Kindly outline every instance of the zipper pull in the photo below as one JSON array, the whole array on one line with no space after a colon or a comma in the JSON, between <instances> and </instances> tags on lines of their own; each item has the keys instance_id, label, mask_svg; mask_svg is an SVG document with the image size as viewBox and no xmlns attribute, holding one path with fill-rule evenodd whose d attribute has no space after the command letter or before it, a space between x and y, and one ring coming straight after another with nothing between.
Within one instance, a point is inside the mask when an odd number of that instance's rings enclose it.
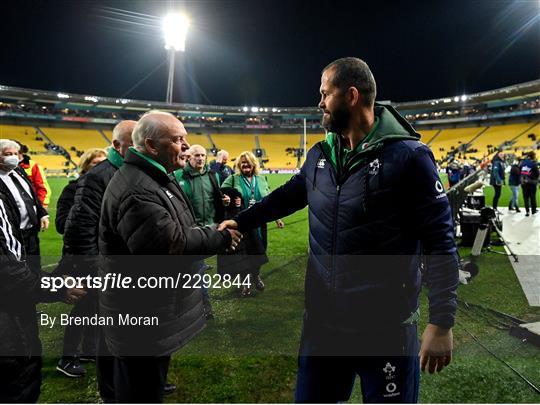
<instances>
[{"instance_id":1,"label":"zipper pull","mask_svg":"<svg viewBox=\"0 0 540 405\"><path fill-rule=\"evenodd\" d=\"M336 188L336 189L339 193L340 189L340 185L338 184Z\"/></svg>"}]
</instances>

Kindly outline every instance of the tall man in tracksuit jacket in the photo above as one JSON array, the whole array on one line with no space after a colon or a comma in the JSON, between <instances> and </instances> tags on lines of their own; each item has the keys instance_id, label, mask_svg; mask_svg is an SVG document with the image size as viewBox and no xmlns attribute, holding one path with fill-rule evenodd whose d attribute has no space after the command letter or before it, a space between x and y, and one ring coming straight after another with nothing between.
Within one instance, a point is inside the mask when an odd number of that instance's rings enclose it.
<instances>
[{"instance_id":1,"label":"tall man in tracksuit jacket","mask_svg":"<svg viewBox=\"0 0 540 405\"><path fill-rule=\"evenodd\" d=\"M28 267L20 224L20 215L19 210L10 194L0 189L0 403L36 403L40 395L41 379L42 352L36 313L36 304L40 302L51 302L63 299L72 304L86 293L79 289L61 289L54 293L41 288L41 279L46 273L33 271ZM0 155L0 167L3 163L4 157Z\"/></svg>"},{"instance_id":2,"label":"tall man in tracksuit jacket","mask_svg":"<svg viewBox=\"0 0 540 405\"><path fill-rule=\"evenodd\" d=\"M200 258L214 254L220 249L235 248L240 239L238 231L218 231L215 226L197 227L190 205L171 173L185 164L185 152L188 148L187 134L181 122L170 113L152 111L141 117L133 131L134 147L127 151L124 163L111 180L104 195L99 230L99 247L102 258L99 269L100 277L122 272L135 280L150 277L171 277L177 280L180 275L191 275L198 270L194 265ZM157 322L146 326L139 324L128 326L108 325L103 328L107 346L114 357L114 389L116 402L134 402L153 403L162 401L166 375L171 354L189 342L205 325L201 289L185 287L183 281L177 285L159 288L116 288L103 291L99 293L100 314L117 319L122 316L157 318Z\"/></svg>"},{"instance_id":3,"label":"tall man in tracksuit jacket","mask_svg":"<svg viewBox=\"0 0 540 405\"><path fill-rule=\"evenodd\" d=\"M323 125L328 132L326 139L312 147L299 174L233 220L224 222L220 226L245 230L288 215L304 207L309 206L310 250L305 285L305 308L296 391L296 402L337 402L349 399L356 374L360 376L364 402L416 402L418 398L419 368L435 372L450 364L458 277L457 259L449 204L438 176L431 151L418 141L419 135L393 108L374 104L376 91L374 78L366 63L356 58L342 58L328 65L322 72L320 108L323 112ZM420 283L420 252L423 256L429 290L429 319L419 350L416 329Z\"/></svg>"}]
</instances>

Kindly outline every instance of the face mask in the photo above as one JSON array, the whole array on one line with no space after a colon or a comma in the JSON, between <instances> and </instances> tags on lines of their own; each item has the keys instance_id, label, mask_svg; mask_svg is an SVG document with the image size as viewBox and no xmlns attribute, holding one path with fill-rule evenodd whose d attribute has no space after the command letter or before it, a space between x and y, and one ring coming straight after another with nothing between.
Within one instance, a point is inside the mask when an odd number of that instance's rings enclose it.
<instances>
[{"instance_id":1,"label":"face mask","mask_svg":"<svg viewBox=\"0 0 540 405\"><path fill-rule=\"evenodd\" d=\"M19 159L18 156L14 155L10 155L12 156L5 156L3 159L3 164L8 170L12 170L16 168L17 167L19 163Z\"/></svg>"}]
</instances>

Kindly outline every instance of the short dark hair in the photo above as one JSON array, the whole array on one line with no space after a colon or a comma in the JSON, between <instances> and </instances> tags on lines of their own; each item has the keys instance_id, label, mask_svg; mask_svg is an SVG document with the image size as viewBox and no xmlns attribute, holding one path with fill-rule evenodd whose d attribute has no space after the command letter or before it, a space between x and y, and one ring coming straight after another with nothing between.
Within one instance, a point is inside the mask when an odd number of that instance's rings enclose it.
<instances>
[{"instance_id":1,"label":"short dark hair","mask_svg":"<svg viewBox=\"0 0 540 405\"><path fill-rule=\"evenodd\" d=\"M350 87L354 87L357 88L363 97L365 105L371 106L374 104L376 96L376 83L373 75L366 62L359 58L353 57L343 57L332 62L323 69L323 73L328 70L333 69L334 73L332 84L342 90L346 90Z\"/></svg>"}]
</instances>

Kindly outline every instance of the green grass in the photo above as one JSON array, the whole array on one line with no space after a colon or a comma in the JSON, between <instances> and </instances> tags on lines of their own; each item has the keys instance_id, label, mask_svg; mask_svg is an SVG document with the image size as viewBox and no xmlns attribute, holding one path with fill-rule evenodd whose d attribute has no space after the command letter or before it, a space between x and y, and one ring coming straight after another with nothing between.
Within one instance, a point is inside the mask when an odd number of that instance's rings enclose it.
<instances>
[{"instance_id":1,"label":"green grass","mask_svg":"<svg viewBox=\"0 0 540 405\"><path fill-rule=\"evenodd\" d=\"M249 299L239 299L232 290L211 290L216 317L198 337L173 356L168 380L178 385L178 391L165 400L172 403L245 402L281 403L293 401L296 369L296 354L300 337L303 302L303 286L307 249L307 213L305 209L285 219L286 227L281 231L273 224L269 224L269 255L272 261L263 267L262 275L267 285L267 290ZM422 375L420 402L461 403L535 403L540 397L504 365L492 357L474 341L467 331L473 334L536 384L540 385L540 358L538 349L491 325L488 319L478 318L476 314L459 310L455 329L455 350L453 363L439 375ZM529 307L509 262L502 256L485 254L479 258L480 273L471 284L459 288L460 299L481 304L529 320L540 320L540 309ZM54 368L61 345L62 329L54 328L40 331L44 347L44 379L40 402L96 402L99 398L96 387L94 365L88 365L88 377L72 380L58 375ZM53 229L41 234L44 263L54 263L61 252L61 239ZM66 179L50 179L53 195L52 207L56 207L56 200ZM40 307L52 315L69 310L68 306L58 303ZM273 188L289 179L289 175L269 175L268 179ZM426 295L423 291L421 328L425 325L427 310ZM350 402L362 402L357 383ZM503 193L500 205L508 204L507 193ZM55 212L50 210L53 221Z\"/></svg>"}]
</instances>

